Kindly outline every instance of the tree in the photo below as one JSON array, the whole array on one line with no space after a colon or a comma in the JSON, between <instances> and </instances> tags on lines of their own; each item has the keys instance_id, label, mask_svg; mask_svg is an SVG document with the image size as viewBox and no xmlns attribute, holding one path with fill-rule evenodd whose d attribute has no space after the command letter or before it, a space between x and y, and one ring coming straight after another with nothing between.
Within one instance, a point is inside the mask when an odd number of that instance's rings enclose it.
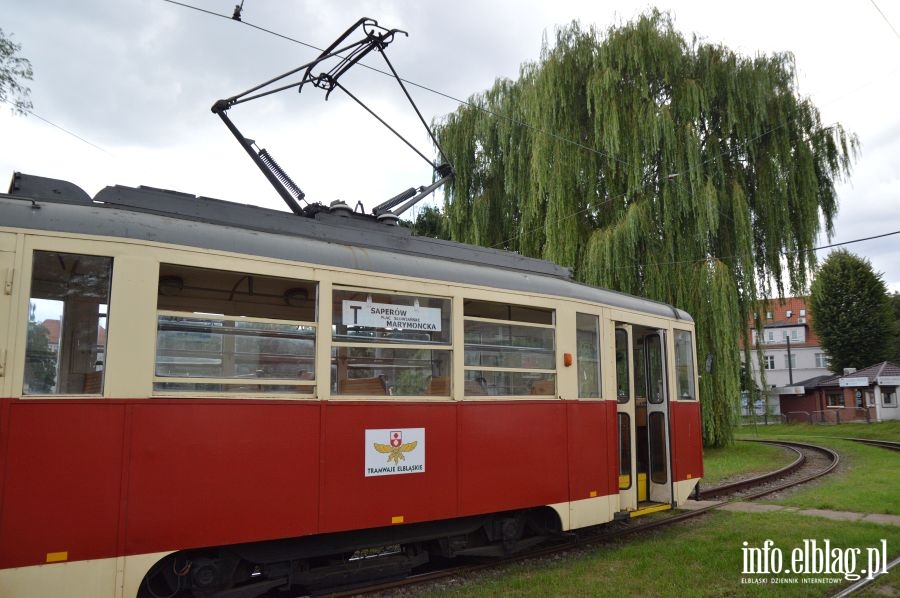
<instances>
[{"instance_id":1,"label":"tree","mask_svg":"<svg viewBox=\"0 0 900 598\"><path fill-rule=\"evenodd\" d=\"M11 37L7 38L0 27L0 101L11 104L13 113L24 114L33 107L29 97L30 90L20 82L32 80L33 73L30 61L16 54L22 49L20 45L13 42Z\"/></svg>"},{"instance_id":2,"label":"tree","mask_svg":"<svg viewBox=\"0 0 900 598\"><path fill-rule=\"evenodd\" d=\"M893 339L891 343L891 348L888 360L895 362L900 363L900 292L895 292L890 296L890 300L894 316L894 322Z\"/></svg>"},{"instance_id":3,"label":"tree","mask_svg":"<svg viewBox=\"0 0 900 598\"><path fill-rule=\"evenodd\" d=\"M845 368L863 368L888 359L891 355L891 344L895 337L895 320L892 303L881 275L875 273L869 261L842 249L831 253L821 266L811 287L809 307L813 320L813 329L819 337L824 351L829 358L832 371L841 374Z\"/></svg>"},{"instance_id":4,"label":"tree","mask_svg":"<svg viewBox=\"0 0 900 598\"><path fill-rule=\"evenodd\" d=\"M447 232L447 223L445 217L438 208L430 206L425 206L417 215L414 221L401 221L402 225L411 229L412 233L416 235L440 239L449 239Z\"/></svg>"},{"instance_id":5,"label":"tree","mask_svg":"<svg viewBox=\"0 0 900 598\"><path fill-rule=\"evenodd\" d=\"M700 360L716 366L701 378L705 443L718 447L731 441L740 393L740 347L747 334L745 323L771 293L769 279L781 295L786 279L793 291L803 288L816 256L811 251L823 222L829 236L837 209L835 181L848 175L858 140L839 125L823 126L818 110L797 92L793 57L788 53L746 58L718 45L685 40L667 15L654 10L629 23L603 32L574 23L557 31L554 46L545 45L539 62L523 64L517 81L501 80L435 125L439 141L457 173L447 191L445 211L452 239L503 248L570 266L579 280L671 303L692 313L696 321Z\"/></svg>"}]
</instances>

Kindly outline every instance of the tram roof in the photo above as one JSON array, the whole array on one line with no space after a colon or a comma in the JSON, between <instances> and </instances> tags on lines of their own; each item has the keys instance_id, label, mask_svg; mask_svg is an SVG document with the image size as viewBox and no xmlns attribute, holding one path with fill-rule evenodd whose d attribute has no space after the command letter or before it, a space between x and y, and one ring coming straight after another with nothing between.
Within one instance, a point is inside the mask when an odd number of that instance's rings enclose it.
<instances>
[{"instance_id":1,"label":"tram roof","mask_svg":"<svg viewBox=\"0 0 900 598\"><path fill-rule=\"evenodd\" d=\"M103 189L92 199L80 187L67 181L16 173L0 207L0 222L7 226L134 239L204 248L390 274L570 297L682 320L692 320L686 312L663 303L573 282L569 269L549 262L508 252L414 235L404 227L384 224L367 215L354 213L342 215L321 211L313 217L149 187L114 186Z\"/></svg>"}]
</instances>

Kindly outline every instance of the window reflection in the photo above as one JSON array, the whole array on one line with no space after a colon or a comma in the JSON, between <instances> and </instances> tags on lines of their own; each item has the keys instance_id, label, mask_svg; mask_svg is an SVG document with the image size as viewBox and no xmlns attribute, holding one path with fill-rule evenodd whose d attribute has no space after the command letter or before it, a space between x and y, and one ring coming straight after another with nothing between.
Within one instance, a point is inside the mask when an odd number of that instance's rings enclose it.
<instances>
[{"instance_id":1,"label":"window reflection","mask_svg":"<svg viewBox=\"0 0 900 598\"><path fill-rule=\"evenodd\" d=\"M106 257L44 251L35 251L33 256L29 314L23 390L23 394L102 394L103 384L112 265L112 258Z\"/></svg>"}]
</instances>

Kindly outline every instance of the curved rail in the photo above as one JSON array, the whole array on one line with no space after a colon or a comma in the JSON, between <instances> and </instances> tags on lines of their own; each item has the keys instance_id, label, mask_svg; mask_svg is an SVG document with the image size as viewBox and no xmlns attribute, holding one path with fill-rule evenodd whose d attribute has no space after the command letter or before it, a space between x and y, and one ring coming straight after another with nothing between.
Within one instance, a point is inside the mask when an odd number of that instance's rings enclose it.
<instances>
[{"instance_id":1,"label":"curved rail","mask_svg":"<svg viewBox=\"0 0 900 598\"><path fill-rule=\"evenodd\" d=\"M760 440L746 440L750 442L757 442L791 447L815 451L824 454L831 461L829 465L823 469L806 475L800 478L778 486L751 493L742 497L745 499L756 498L784 489L807 482L825 475L832 472L840 463L840 455L832 449L820 446L790 441Z\"/></svg>"},{"instance_id":2,"label":"curved rail","mask_svg":"<svg viewBox=\"0 0 900 598\"><path fill-rule=\"evenodd\" d=\"M833 595L832 598L845 598L859 591L864 587L868 585L878 578L877 576L871 579L867 578L860 579L838 593ZM886 569L889 571L899 564L900 564L900 556L886 565Z\"/></svg>"},{"instance_id":3,"label":"curved rail","mask_svg":"<svg viewBox=\"0 0 900 598\"><path fill-rule=\"evenodd\" d=\"M765 487L727 500L713 502L706 506L662 519L637 525L616 535L618 537L688 519L721 507L732 502L750 500L802 484L832 472L840 462L840 455L830 448L790 441L774 440L745 440L749 442L758 442L788 447L802 455L795 462L779 470L735 483L729 492L734 493L754 486L765 485ZM793 477L779 484L769 484L772 480L795 474L807 461L801 450L815 451L822 454L831 461L827 466L798 477ZM726 494L724 485L711 490L721 494Z\"/></svg>"},{"instance_id":4,"label":"curved rail","mask_svg":"<svg viewBox=\"0 0 900 598\"><path fill-rule=\"evenodd\" d=\"M791 463L777 470L745 479L712 487L698 492L699 500L709 500L720 496L734 493L790 474L797 470L804 465L806 459L804 454L796 447L785 444L784 446L796 454L796 459Z\"/></svg>"},{"instance_id":5,"label":"curved rail","mask_svg":"<svg viewBox=\"0 0 900 598\"><path fill-rule=\"evenodd\" d=\"M896 451L900 451L900 442L876 439L852 438L841 438L842 440L846 440L868 445L880 447Z\"/></svg>"}]
</instances>

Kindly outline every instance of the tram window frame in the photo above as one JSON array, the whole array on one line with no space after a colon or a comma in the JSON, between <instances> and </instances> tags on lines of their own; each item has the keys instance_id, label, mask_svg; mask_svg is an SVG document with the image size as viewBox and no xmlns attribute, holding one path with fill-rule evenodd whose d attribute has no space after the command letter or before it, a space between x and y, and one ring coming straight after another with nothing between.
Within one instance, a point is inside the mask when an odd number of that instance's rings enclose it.
<instances>
[{"instance_id":1,"label":"tram window frame","mask_svg":"<svg viewBox=\"0 0 900 598\"><path fill-rule=\"evenodd\" d=\"M644 339L643 348L646 367L645 391L647 400L652 404L662 404L667 400L666 377L666 367L665 363L666 359L664 338L658 333L645 335ZM650 359L651 355L658 359Z\"/></svg>"},{"instance_id":2,"label":"tram window frame","mask_svg":"<svg viewBox=\"0 0 900 598\"><path fill-rule=\"evenodd\" d=\"M32 252L32 266L29 293L28 328L22 390L24 396L93 395L102 396L105 382L105 365L108 343L114 258L110 256L37 249ZM54 319L43 317L39 324L36 320L36 313L39 307L45 312L58 313L59 317L55 319L57 330L55 335L43 324ZM49 371L52 359L52 381ZM40 382L40 389L31 388Z\"/></svg>"},{"instance_id":3,"label":"tram window frame","mask_svg":"<svg viewBox=\"0 0 900 598\"><path fill-rule=\"evenodd\" d=\"M598 315L576 312L576 337L578 392L578 398L602 398L602 385L600 319Z\"/></svg>"},{"instance_id":4,"label":"tram window frame","mask_svg":"<svg viewBox=\"0 0 900 598\"><path fill-rule=\"evenodd\" d=\"M477 397L517 397L544 398L557 395L557 362L556 313L552 308L467 298L464 302L463 315L464 341L464 395L468 398Z\"/></svg>"},{"instance_id":5,"label":"tram window frame","mask_svg":"<svg viewBox=\"0 0 900 598\"><path fill-rule=\"evenodd\" d=\"M632 449L631 416L627 413L618 411L617 415L618 437L618 461L619 469L618 490L629 490L632 486L633 480L631 475L633 458ZM623 477L627 483L623 484Z\"/></svg>"},{"instance_id":6,"label":"tram window frame","mask_svg":"<svg viewBox=\"0 0 900 598\"><path fill-rule=\"evenodd\" d=\"M674 329L674 358L676 386L675 400L692 401L697 401L696 371L694 355L694 333L688 330Z\"/></svg>"},{"instance_id":7,"label":"tram window frame","mask_svg":"<svg viewBox=\"0 0 900 598\"><path fill-rule=\"evenodd\" d=\"M391 397L397 399L405 397L447 399L451 397L452 361L452 301L449 297L402 291L334 285L332 292L330 391L334 398L357 397Z\"/></svg>"},{"instance_id":8,"label":"tram window frame","mask_svg":"<svg viewBox=\"0 0 900 598\"><path fill-rule=\"evenodd\" d=\"M666 416L663 412L655 411L648 414L647 429L649 444L652 452L648 455L649 459L649 473L650 481L656 484L666 484L668 480L667 439Z\"/></svg>"},{"instance_id":9,"label":"tram window frame","mask_svg":"<svg viewBox=\"0 0 900 598\"><path fill-rule=\"evenodd\" d=\"M265 274L163 263L160 268L157 302L157 325L153 383L153 396L183 396L187 393L217 396L262 396L268 398L314 397L316 386L316 348L318 285L316 281L296 279ZM179 337L193 339L195 346L185 348Z\"/></svg>"},{"instance_id":10,"label":"tram window frame","mask_svg":"<svg viewBox=\"0 0 900 598\"><path fill-rule=\"evenodd\" d=\"M620 328L616 328L614 333L615 349L616 373L616 394L617 402L624 405L630 401L631 393L631 375L629 361L629 335L627 330Z\"/></svg>"}]
</instances>

